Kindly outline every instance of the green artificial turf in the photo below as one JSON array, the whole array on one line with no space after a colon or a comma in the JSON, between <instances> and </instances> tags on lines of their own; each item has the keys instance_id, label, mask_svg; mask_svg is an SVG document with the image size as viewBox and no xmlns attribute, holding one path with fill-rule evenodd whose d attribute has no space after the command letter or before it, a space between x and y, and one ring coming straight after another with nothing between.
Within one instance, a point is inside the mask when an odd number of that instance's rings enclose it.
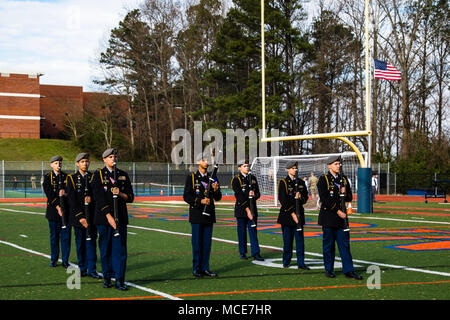
<instances>
[{"instance_id":1,"label":"green artificial turf","mask_svg":"<svg viewBox=\"0 0 450 320\"><path fill-rule=\"evenodd\" d=\"M211 270L219 274L218 279L194 278L192 274L192 258L190 236L190 226L187 220L187 208L185 204L159 203L155 204L142 202L129 205L130 223L128 229L128 255L126 281L143 288L152 289L146 291L133 286L126 292L102 288L102 281L89 278L81 278L80 289L68 289L67 282L71 275L63 267L49 268L49 258L13 247L12 244L44 254L50 254L48 223L43 214L46 209L42 206L0 204L0 240L8 243L0 243L0 299L98 299L107 298L166 299L150 290L156 290L182 299L208 300L247 299L288 300L310 299L357 300L362 299L386 300L450 299L450 264L448 246L450 231L448 206L436 203L400 202L375 203L375 214L351 215L351 250L357 271L365 278L361 281L348 279L336 268L336 279L325 278L323 269L304 270L279 268L255 264L252 259L240 261L237 245L237 234L231 206L219 205L217 211L217 222L214 227L212 251L210 263ZM280 265L283 245L280 227L276 225L277 210L260 208L258 236L262 255L266 260L274 259L274 263ZM307 210L305 232L305 262L311 266L322 266L322 245L321 230L317 223L317 212ZM442 250L416 251L397 249L393 246L438 242L444 246ZM367 273L369 266L379 271L381 289L370 289L367 284L373 284L374 273ZM74 236L72 231L71 263L77 264ZM101 273L101 264L98 258L97 268ZM295 267L295 250L291 265Z\"/></svg>"}]
</instances>

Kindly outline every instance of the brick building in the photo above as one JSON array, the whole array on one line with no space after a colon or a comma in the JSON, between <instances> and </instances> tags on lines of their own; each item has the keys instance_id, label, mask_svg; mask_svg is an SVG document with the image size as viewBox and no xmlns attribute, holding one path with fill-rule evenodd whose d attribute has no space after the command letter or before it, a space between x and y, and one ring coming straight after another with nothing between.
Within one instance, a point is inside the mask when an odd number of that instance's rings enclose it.
<instances>
[{"instance_id":1,"label":"brick building","mask_svg":"<svg viewBox=\"0 0 450 320\"><path fill-rule=\"evenodd\" d=\"M82 86L42 85L39 80L42 74L36 73L32 74L0 73L0 138L59 138L67 121L79 119L85 111L93 116L100 116L108 110L101 106L113 102L119 106L121 113L125 113L127 109L126 100L112 96L106 93L84 92Z\"/></svg>"},{"instance_id":2,"label":"brick building","mask_svg":"<svg viewBox=\"0 0 450 320\"><path fill-rule=\"evenodd\" d=\"M39 80L40 74L18 74L0 73L0 138L40 138L40 121L41 117L40 112L40 87Z\"/></svg>"},{"instance_id":3,"label":"brick building","mask_svg":"<svg viewBox=\"0 0 450 320\"><path fill-rule=\"evenodd\" d=\"M157 139L161 142L168 142L163 144L170 155L171 128L169 124L169 116L166 110L160 109L156 115L153 111L148 115L149 119L145 119L138 114L131 124L129 118L129 103L125 97L98 92L84 92L82 86L45 85L40 83L41 73L24 74L0 72L0 138L30 138L37 139L41 138L50 139L67 137L67 133L70 129L70 124L81 118L84 114L97 119L104 119L110 116L114 119L114 126L122 132L124 136L129 136L131 127L135 138L140 135L145 135L150 120L152 124L152 129L157 128ZM183 126L183 117L181 108L175 108L171 114L175 123L175 128Z\"/></svg>"},{"instance_id":4,"label":"brick building","mask_svg":"<svg viewBox=\"0 0 450 320\"><path fill-rule=\"evenodd\" d=\"M64 130L64 125L68 119L75 119L81 117L83 112L83 88L79 86L41 85L40 84L41 102L40 100L41 132L41 138L58 138L60 132Z\"/></svg>"}]
</instances>

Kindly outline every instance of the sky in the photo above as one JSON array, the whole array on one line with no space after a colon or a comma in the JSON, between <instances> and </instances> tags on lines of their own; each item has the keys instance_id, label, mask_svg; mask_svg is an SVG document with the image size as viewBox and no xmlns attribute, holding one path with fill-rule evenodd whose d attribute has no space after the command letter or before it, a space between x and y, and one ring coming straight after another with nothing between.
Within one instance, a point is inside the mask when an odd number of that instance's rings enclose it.
<instances>
[{"instance_id":1,"label":"sky","mask_svg":"<svg viewBox=\"0 0 450 320\"><path fill-rule=\"evenodd\" d=\"M129 9L137 8L141 0L0 0L0 73L40 73L44 74L40 79L40 84L49 84L83 86L83 91L97 91L101 90L91 81L100 75L97 62L101 51L105 49L111 29L117 26Z\"/></svg>"},{"instance_id":2,"label":"sky","mask_svg":"<svg viewBox=\"0 0 450 320\"><path fill-rule=\"evenodd\" d=\"M129 10L137 8L144 0L0 0L0 73L41 73L40 84L49 84L83 86L84 91L102 91L102 89L93 83L94 79L101 78L98 61L101 52L106 49L111 29L117 26Z\"/></svg>"}]
</instances>

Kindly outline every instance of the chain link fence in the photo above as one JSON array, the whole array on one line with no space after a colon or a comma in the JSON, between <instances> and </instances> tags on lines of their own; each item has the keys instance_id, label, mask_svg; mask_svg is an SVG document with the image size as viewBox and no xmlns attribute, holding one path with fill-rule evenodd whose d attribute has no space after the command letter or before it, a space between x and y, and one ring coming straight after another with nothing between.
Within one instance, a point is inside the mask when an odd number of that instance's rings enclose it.
<instances>
[{"instance_id":1,"label":"chain link fence","mask_svg":"<svg viewBox=\"0 0 450 320\"><path fill-rule=\"evenodd\" d=\"M118 167L127 172L132 182L134 190L136 196L167 196L182 195L187 174L198 170L196 165L177 165L165 163L135 162L119 162ZM45 197L42 187L43 178L45 174L51 170L48 162L30 161L1 161L0 176L0 198L41 198ZM442 189L435 185L432 181L450 181L450 173L437 174L433 172L415 173L407 173L401 174L393 172L389 164L372 164L372 172L377 175L378 187L377 194L392 195L402 194L407 195L419 195L423 196L425 192L432 192L443 193ZM218 178L221 183L221 187L223 195L233 195L230 184L231 179L238 171L236 165L220 165ZM69 162L63 162L63 171L71 173L77 170L75 163ZM103 167L103 162L92 162L89 169L92 172ZM444 182L443 187L449 184Z\"/></svg>"},{"instance_id":2,"label":"chain link fence","mask_svg":"<svg viewBox=\"0 0 450 320\"><path fill-rule=\"evenodd\" d=\"M189 173L197 170L197 167L192 165L178 165L163 163L135 162L119 162L118 167L127 172L132 183L135 196L171 196L183 194L186 177ZM0 198L44 198L45 194L42 187L44 175L52 170L51 169L48 162L1 161L0 184ZM237 172L237 167L234 165L221 165L218 174L218 178L221 182L221 187L223 195L232 195L230 184L231 179ZM75 163L63 162L62 170L69 174L77 170ZM93 172L98 169L104 166L103 162L91 162L89 171Z\"/></svg>"}]
</instances>

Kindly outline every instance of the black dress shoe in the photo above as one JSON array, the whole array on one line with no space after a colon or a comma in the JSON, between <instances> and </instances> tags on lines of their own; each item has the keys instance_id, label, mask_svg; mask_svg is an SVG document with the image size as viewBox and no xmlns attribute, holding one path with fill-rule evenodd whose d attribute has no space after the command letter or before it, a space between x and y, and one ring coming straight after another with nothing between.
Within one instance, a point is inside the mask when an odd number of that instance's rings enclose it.
<instances>
[{"instance_id":1,"label":"black dress shoe","mask_svg":"<svg viewBox=\"0 0 450 320\"><path fill-rule=\"evenodd\" d=\"M362 276L353 271L345 273L345 276L348 278L353 278L357 280L361 280L363 279Z\"/></svg>"},{"instance_id":2,"label":"black dress shoe","mask_svg":"<svg viewBox=\"0 0 450 320\"><path fill-rule=\"evenodd\" d=\"M264 261L264 257L263 259L259 253L258 253L253 256L254 260L259 261Z\"/></svg>"},{"instance_id":3,"label":"black dress shoe","mask_svg":"<svg viewBox=\"0 0 450 320\"><path fill-rule=\"evenodd\" d=\"M94 279L102 279L102 276L95 271L87 275Z\"/></svg>"},{"instance_id":4,"label":"black dress shoe","mask_svg":"<svg viewBox=\"0 0 450 320\"><path fill-rule=\"evenodd\" d=\"M62 262L62 266L67 269L69 267L69 263L67 262Z\"/></svg>"},{"instance_id":5,"label":"black dress shoe","mask_svg":"<svg viewBox=\"0 0 450 320\"><path fill-rule=\"evenodd\" d=\"M126 284L125 285L124 281L116 281L115 286L115 288L121 291L125 291L129 289L128 288Z\"/></svg>"},{"instance_id":6,"label":"black dress shoe","mask_svg":"<svg viewBox=\"0 0 450 320\"><path fill-rule=\"evenodd\" d=\"M299 266L298 269L309 270L310 270L310 267L304 264L304 265Z\"/></svg>"},{"instance_id":7,"label":"black dress shoe","mask_svg":"<svg viewBox=\"0 0 450 320\"><path fill-rule=\"evenodd\" d=\"M201 273L198 271L194 271L193 274L195 277L199 278L203 277L203 273Z\"/></svg>"},{"instance_id":8,"label":"black dress shoe","mask_svg":"<svg viewBox=\"0 0 450 320\"><path fill-rule=\"evenodd\" d=\"M106 279L105 277L103 284L103 288L110 288L112 287L111 283L111 279Z\"/></svg>"},{"instance_id":9,"label":"black dress shoe","mask_svg":"<svg viewBox=\"0 0 450 320\"><path fill-rule=\"evenodd\" d=\"M51 261L49 265L51 267L56 267L57 266L57 262L55 261Z\"/></svg>"},{"instance_id":10,"label":"black dress shoe","mask_svg":"<svg viewBox=\"0 0 450 320\"><path fill-rule=\"evenodd\" d=\"M242 254L241 256L240 254L240 259L245 260L246 260L249 258L245 255L247 254Z\"/></svg>"},{"instance_id":11,"label":"black dress shoe","mask_svg":"<svg viewBox=\"0 0 450 320\"><path fill-rule=\"evenodd\" d=\"M218 274L212 272L208 270L206 270L202 272L203 274L203 275L211 277L218 277Z\"/></svg>"},{"instance_id":12,"label":"black dress shoe","mask_svg":"<svg viewBox=\"0 0 450 320\"><path fill-rule=\"evenodd\" d=\"M283 265L283 269L284 267L285 269L291 267L288 265Z\"/></svg>"},{"instance_id":13,"label":"black dress shoe","mask_svg":"<svg viewBox=\"0 0 450 320\"><path fill-rule=\"evenodd\" d=\"M82 277L86 277L88 275L87 272L88 271L80 271L80 276Z\"/></svg>"},{"instance_id":14,"label":"black dress shoe","mask_svg":"<svg viewBox=\"0 0 450 320\"><path fill-rule=\"evenodd\" d=\"M333 271L326 271L325 273L326 277L330 278L334 278L336 277Z\"/></svg>"}]
</instances>

